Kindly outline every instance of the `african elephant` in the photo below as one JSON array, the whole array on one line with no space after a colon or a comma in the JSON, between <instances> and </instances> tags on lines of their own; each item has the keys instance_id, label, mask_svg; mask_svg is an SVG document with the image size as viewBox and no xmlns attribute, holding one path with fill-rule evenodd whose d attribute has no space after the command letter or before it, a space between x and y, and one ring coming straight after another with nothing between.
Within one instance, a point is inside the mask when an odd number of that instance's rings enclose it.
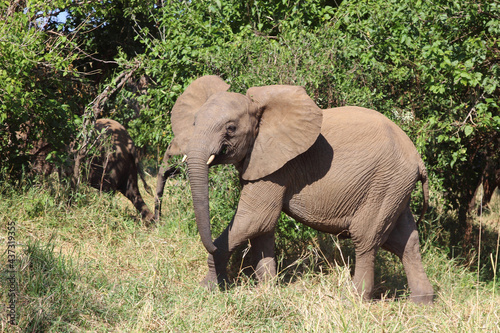
<instances>
[{"instance_id":1,"label":"african elephant","mask_svg":"<svg viewBox=\"0 0 500 333\"><path fill-rule=\"evenodd\" d=\"M125 128L119 122L109 119L97 119L95 127L98 133L101 133L104 128L105 135L100 140L99 149L100 153L90 160L87 180L91 186L104 192L112 192L119 191L129 199L140 213L143 219L147 222L152 221L154 216L145 203L139 191L137 173L141 176L145 188L148 193L152 193L144 178L144 172L140 166L135 146L130 136ZM106 146L106 138L111 136L112 140L110 146Z\"/></svg>"},{"instance_id":2,"label":"african elephant","mask_svg":"<svg viewBox=\"0 0 500 333\"><path fill-rule=\"evenodd\" d=\"M321 231L351 237L355 246L355 269L353 281L358 292L365 300L370 298L374 283L374 264L376 251L381 247L394 253L401 259L406 272L412 300L418 303L431 303L433 298L433 290L422 265L416 224L410 209L410 196L417 182L422 181L424 203L421 219L427 208L428 194L428 182L425 166L414 145L404 132L386 117L376 111L352 106L321 110L309 97L303 87L280 85L249 88L246 95L228 92L229 86L216 76L204 76L193 82L179 98L172 112L171 120L175 138L175 151L186 154L195 215L202 242L209 253L208 260L209 271L202 283L211 288L218 284L222 287L227 280L226 268L230 253L249 239L258 282L270 281L277 273L274 255L274 232L281 210L300 222ZM233 219L223 233L213 243L211 236L208 191L208 167L217 164L233 164L239 172L242 187L240 200Z\"/></svg>"}]
</instances>

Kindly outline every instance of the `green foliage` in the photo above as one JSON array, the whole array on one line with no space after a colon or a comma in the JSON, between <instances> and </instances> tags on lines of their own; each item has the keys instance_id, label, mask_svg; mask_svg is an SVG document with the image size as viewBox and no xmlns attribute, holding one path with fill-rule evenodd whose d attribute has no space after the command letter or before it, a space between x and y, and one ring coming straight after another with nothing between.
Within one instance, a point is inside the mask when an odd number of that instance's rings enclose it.
<instances>
[{"instance_id":1,"label":"green foliage","mask_svg":"<svg viewBox=\"0 0 500 333\"><path fill-rule=\"evenodd\" d=\"M276 244L276 256L279 258L292 258L295 256L303 254L304 250L311 247L311 243L321 234L316 230L306 226L296 221L282 212L276 228L276 236L275 240Z\"/></svg>"},{"instance_id":2,"label":"green foliage","mask_svg":"<svg viewBox=\"0 0 500 333\"><path fill-rule=\"evenodd\" d=\"M380 101L380 110L386 110L390 103L399 102L403 112L411 115L415 120L403 125L404 129L413 137L423 154L433 177L434 184L447 193L447 204L459 211L459 223L452 241L456 244L463 235L468 205L474 194L487 161L492 160L498 165L499 116L498 105L500 70L495 60L500 56L497 46L498 36L493 27L498 25L499 14L497 5L480 1L471 1L458 4L445 2L435 3L398 3L398 10L390 10L396 6L390 1L375 5L370 11L376 13L385 13L383 17L373 15L361 22L366 25L366 40L373 46L370 51L381 75L387 74L391 81L380 80L386 87L378 85L391 102Z\"/></svg>"},{"instance_id":3,"label":"green foliage","mask_svg":"<svg viewBox=\"0 0 500 333\"><path fill-rule=\"evenodd\" d=\"M44 14L53 3L33 2L29 8L12 12L8 2L1 2L0 7L1 19L0 26L0 157L2 161L1 178L19 177L23 169L28 167L28 161L34 163L33 159L40 155L43 164L45 157L61 163L61 155L54 154L47 155L45 147L55 151L61 151L68 142L70 135L75 129L74 112L84 96L84 92L78 91L80 87L72 63L79 56L74 52L75 44L57 31L46 31L45 21L47 18Z\"/></svg>"},{"instance_id":4,"label":"green foliage","mask_svg":"<svg viewBox=\"0 0 500 333\"><path fill-rule=\"evenodd\" d=\"M150 79L146 94L138 94L132 91L126 91L117 99L117 103L111 107L111 111L125 123L129 122L130 132L138 146L150 145L164 149L172 137L169 112L177 98L193 79L204 74L217 74L225 76L222 70L213 66L207 66L207 60L213 55L224 58L225 65L231 66L241 54L229 54L227 48L238 48L242 43L246 44L257 36L267 36L271 38L285 29L298 29L303 24L311 26L325 22L333 13L334 5L324 1L312 0L310 1L276 1L272 2L256 1L245 3L238 1L168 1L162 5L150 10L150 18L153 23L152 27L136 26L138 33L137 38L143 45L145 53L133 58L140 63L143 75ZM140 118L136 117L135 113L129 102L132 99L143 105ZM118 62L123 64L127 63L126 53L121 53ZM238 75L226 78L230 81L239 79ZM251 51L258 51L258 44Z\"/></svg>"},{"instance_id":5,"label":"green foliage","mask_svg":"<svg viewBox=\"0 0 500 333\"><path fill-rule=\"evenodd\" d=\"M237 173L233 166L224 166L226 165L210 168L209 181L209 192L210 190L209 198L210 210L212 213L211 224L212 222L212 233L218 236L225 229L227 225L232 219L235 213L239 200L241 187L239 183L239 178Z\"/></svg>"}]
</instances>

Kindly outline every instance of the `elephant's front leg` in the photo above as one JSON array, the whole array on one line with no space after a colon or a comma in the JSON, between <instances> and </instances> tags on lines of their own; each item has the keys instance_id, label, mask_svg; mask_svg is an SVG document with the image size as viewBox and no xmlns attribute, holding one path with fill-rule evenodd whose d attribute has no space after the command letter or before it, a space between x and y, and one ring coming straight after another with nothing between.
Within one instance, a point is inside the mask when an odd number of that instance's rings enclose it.
<instances>
[{"instance_id":1,"label":"elephant's front leg","mask_svg":"<svg viewBox=\"0 0 500 333\"><path fill-rule=\"evenodd\" d=\"M260 181L248 183L243 186L240 199L236 213L228 227L224 231L214 242L217 250L213 255L209 255L208 260L209 273L201 283L209 287L217 284L222 285L227 283L227 266L231 253L240 245L250 239L253 248L252 255L257 255L256 270L259 281L265 281L276 275L276 267L274 259L274 230L281 211L284 192L284 188L271 182Z\"/></svg>"},{"instance_id":2,"label":"elephant's front leg","mask_svg":"<svg viewBox=\"0 0 500 333\"><path fill-rule=\"evenodd\" d=\"M264 283L268 282L272 280L276 277L277 272L275 257L275 235L274 230L272 232L259 236L251 240L251 250L252 254L253 266L255 270L255 273L259 283Z\"/></svg>"},{"instance_id":3,"label":"elephant's front leg","mask_svg":"<svg viewBox=\"0 0 500 333\"><path fill-rule=\"evenodd\" d=\"M228 240L228 234L230 226L233 225L234 217L228 228L226 228L220 236L215 240L214 244L216 245L217 249L213 254L209 254L207 260L208 268L208 272L204 279L199 283L204 286L210 290L214 290L218 288L225 289L229 282L227 275L227 266L229 258L232 251L229 251L227 240Z\"/></svg>"}]
</instances>

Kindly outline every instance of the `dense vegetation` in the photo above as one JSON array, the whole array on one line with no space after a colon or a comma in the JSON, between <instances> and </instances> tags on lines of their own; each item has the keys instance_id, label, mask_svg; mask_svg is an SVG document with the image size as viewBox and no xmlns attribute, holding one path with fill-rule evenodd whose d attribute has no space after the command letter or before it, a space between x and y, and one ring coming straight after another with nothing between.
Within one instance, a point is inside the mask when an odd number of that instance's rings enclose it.
<instances>
[{"instance_id":1,"label":"dense vegetation","mask_svg":"<svg viewBox=\"0 0 500 333\"><path fill-rule=\"evenodd\" d=\"M49 225L19 227L22 239L28 241L36 230L42 230L44 244L30 243L26 250L27 262L37 253L55 266L56 274L68 277L67 286L62 283L60 297L98 298L82 307L90 310L89 318L110 318L103 312L119 291L101 274L83 277L50 254L49 226L68 236L78 230L102 235L115 245L123 241L107 233L108 227L132 243L132 238L147 239L129 220L118 222L115 209L100 219L97 214L87 218L92 225L85 229L85 217L77 218L82 206L91 205L110 210L110 197L99 201L86 189L60 188L39 177L53 168L68 170L85 150L93 120L98 117L110 117L123 123L141 150L150 171L154 171L171 138L170 111L178 96L194 78L207 74L217 74L229 83L233 92L245 92L248 87L272 84L301 84L321 108L349 105L358 105L378 110L393 120L408 133L425 160L430 176L432 208L420 230L424 243L438 253L439 265L444 265L443 256L464 258L483 280L495 284L499 271L495 259L498 255L498 229L491 228L477 235L473 229L478 185L494 183L500 164L500 45L500 3L487 0L446 1L384 0L357 1L337 0L224 1L114 0L103 1L33 0L16 0L0 2L0 175L2 199L24 212L19 218ZM214 233L220 232L230 218L238 198L237 180L231 167L213 171ZM283 216L277 250L285 257L302 251L290 241L300 239L308 244L323 237ZM176 234L170 230L177 227L192 239L195 235L192 212L172 200L171 204L183 211L165 218L155 237ZM76 292L72 280L87 281L89 295ZM127 316L129 309L111 308L114 318ZM2 230L17 214L1 214ZM237 313L242 310L237 300L227 306ZM62 321L71 322L78 315L70 313ZM195 302L214 297L203 293ZM162 294L163 302L178 302ZM128 301L141 303L144 295L140 296ZM144 268L140 272L151 276L154 272ZM413 212L418 212L420 205L417 199ZM182 174L178 186L186 185ZM42 190L40 198L32 194ZM162 279L150 283L167 283ZM71 243L67 238L56 241ZM33 269L38 263L26 264ZM166 189L177 195L176 189ZM172 246L187 246L181 242Z\"/></svg>"}]
</instances>

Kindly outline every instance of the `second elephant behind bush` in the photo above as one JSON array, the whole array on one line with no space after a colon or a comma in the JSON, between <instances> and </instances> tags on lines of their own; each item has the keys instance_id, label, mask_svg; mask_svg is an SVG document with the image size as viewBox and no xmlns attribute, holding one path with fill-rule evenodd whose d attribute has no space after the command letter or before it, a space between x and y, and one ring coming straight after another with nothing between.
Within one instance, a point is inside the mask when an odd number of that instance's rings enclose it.
<instances>
[{"instance_id":1,"label":"second elephant behind bush","mask_svg":"<svg viewBox=\"0 0 500 333\"><path fill-rule=\"evenodd\" d=\"M145 203L140 193L138 185L138 172L147 192L152 193L144 178L144 172L140 166L136 148L130 136L124 126L114 120L108 119L98 119L96 122L96 129L99 134L99 154L89 159L87 176L87 180L92 187L104 192L112 192L119 191L129 199L140 213L143 219L148 222L153 221L153 215Z\"/></svg>"}]
</instances>

